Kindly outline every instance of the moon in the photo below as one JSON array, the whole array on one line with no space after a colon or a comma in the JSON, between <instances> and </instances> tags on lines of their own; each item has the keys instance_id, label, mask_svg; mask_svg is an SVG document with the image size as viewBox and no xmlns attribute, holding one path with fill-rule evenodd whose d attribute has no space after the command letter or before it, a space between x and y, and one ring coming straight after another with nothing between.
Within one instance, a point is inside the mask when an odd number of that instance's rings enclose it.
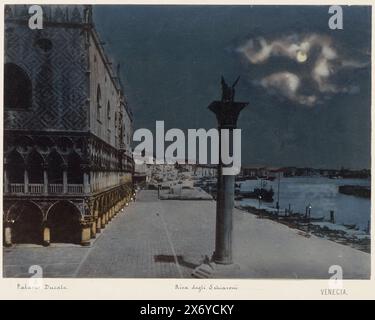
<instances>
[{"instance_id":1,"label":"moon","mask_svg":"<svg viewBox=\"0 0 375 320\"><path fill-rule=\"evenodd\" d=\"M297 52L297 54L296 58L299 63L303 63L307 61L308 57L306 53L306 52L300 50L300 51Z\"/></svg>"}]
</instances>

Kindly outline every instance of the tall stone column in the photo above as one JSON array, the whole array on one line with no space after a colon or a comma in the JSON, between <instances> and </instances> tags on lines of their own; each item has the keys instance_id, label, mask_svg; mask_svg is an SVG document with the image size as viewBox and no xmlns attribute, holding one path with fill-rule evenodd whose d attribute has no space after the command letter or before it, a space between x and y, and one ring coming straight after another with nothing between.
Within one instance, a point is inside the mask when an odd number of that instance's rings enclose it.
<instances>
[{"instance_id":1,"label":"tall stone column","mask_svg":"<svg viewBox=\"0 0 375 320\"><path fill-rule=\"evenodd\" d=\"M4 228L4 246L7 247L8 247L12 246L12 224L10 222L6 222Z\"/></svg>"},{"instance_id":2,"label":"tall stone column","mask_svg":"<svg viewBox=\"0 0 375 320\"><path fill-rule=\"evenodd\" d=\"M68 180L67 169L68 169L66 165L64 166L63 167L63 192L64 194L68 193Z\"/></svg>"},{"instance_id":3,"label":"tall stone column","mask_svg":"<svg viewBox=\"0 0 375 320\"><path fill-rule=\"evenodd\" d=\"M24 174L24 192L27 193L29 192L29 180L28 171L25 167Z\"/></svg>"},{"instance_id":4,"label":"tall stone column","mask_svg":"<svg viewBox=\"0 0 375 320\"><path fill-rule=\"evenodd\" d=\"M90 172L90 188L94 193L95 189L95 174L94 172Z\"/></svg>"},{"instance_id":5,"label":"tall stone column","mask_svg":"<svg viewBox=\"0 0 375 320\"><path fill-rule=\"evenodd\" d=\"M84 193L86 194L90 193L91 188L90 187L90 169L89 165L82 165L83 175L83 185Z\"/></svg>"},{"instance_id":6,"label":"tall stone column","mask_svg":"<svg viewBox=\"0 0 375 320\"><path fill-rule=\"evenodd\" d=\"M43 192L46 196L48 193L48 166L49 165L45 164L43 166Z\"/></svg>"},{"instance_id":7,"label":"tall stone column","mask_svg":"<svg viewBox=\"0 0 375 320\"><path fill-rule=\"evenodd\" d=\"M8 164L4 163L3 174L3 178L4 186L3 184L4 189L4 193L8 193L9 191L9 184L7 172L7 165Z\"/></svg>"},{"instance_id":8,"label":"tall stone column","mask_svg":"<svg viewBox=\"0 0 375 320\"><path fill-rule=\"evenodd\" d=\"M234 88L239 79L230 87L226 83L222 77L222 100L212 102L208 107L217 117L219 133L219 154L218 177L217 200L216 215L217 213L216 224L216 232L215 251L213 257L214 262L218 264L227 265L233 264L232 242L233 232L233 220L234 194L235 175L224 175L222 170L226 167L223 162L221 151L223 147L229 151L234 147L230 145L231 139L222 141L221 130L225 129L229 130L231 136L233 135L233 131L237 126L238 117L242 109L249 104L246 102L235 102L234 99L235 92ZM229 145L224 144L229 143Z\"/></svg>"}]
</instances>

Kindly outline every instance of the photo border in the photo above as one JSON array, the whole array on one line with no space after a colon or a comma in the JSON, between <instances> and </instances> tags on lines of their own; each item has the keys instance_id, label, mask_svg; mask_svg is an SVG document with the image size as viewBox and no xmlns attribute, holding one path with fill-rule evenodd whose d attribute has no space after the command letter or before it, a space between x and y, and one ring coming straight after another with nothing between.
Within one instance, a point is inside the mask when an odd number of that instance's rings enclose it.
<instances>
[{"instance_id":1,"label":"photo border","mask_svg":"<svg viewBox=\"0 0 375 320\"><path fill-rule=\"evenodd\" d=\"M0 299L6 300L15 299L19 300L30 299L62 299L101 299L106 300L111 299L142 300L146 299L201 300L234 300L265 299L269 300L286 299L375 299L375 280L374 276L375 254L371 254L371 280L343 280L346 295L326 295L321 291L329 288L329 280L283 280L269 279L265 280L253 279L228 279L224 280L218 279L203 280L193 279L98 279L94 278L76 279L43 279L44 283L56 289L24 290L19 288L27 283L27 279L21 279L3 278L3 250L0 256ZM275 1L209 0L203 1L193 0L175 1L171 0L157 1L125 1L92 1L72 0L46 1L41 0L36 3L31 1L6 1L0 0L0 18L1 22L0 35L0 95L3 102L4 33L4 4L16 4L67 5L71 4L114 5L233 5L324 5L367 5L372 7L371 80L371 93L374 98L374 41L375 37L374 26L374 7L371 1L354 0L350 1L339 1L335 0L327 1L304 0L294 1ZM374 195L372 191L371 200L371 252L373 253L375 223L373 203ZM205 285L208 289L211 285L222 287L232 287L232 290L205 290L200 292L191 288L195 286ZM375 133L371 125L371 156L374 149ZM1 129L0 138L0 147L3 151L3 121L0 122ZM3 185L1 182L0 187L1 198L0 205L1 212L3 207ZM374 123L373 98L371 98L371 124ZM3 166L3 157L0 159L0 175L2 180ZM178 290L175 286L189 287L189 290ZM374 185L375 178L372 173L370 184ZM374 172L374 164L371 159L371 171ZM1 227L0 234L3 242L3 228ZM3 120L3 111L0 116Z\"/></svg>"}]
</instances>

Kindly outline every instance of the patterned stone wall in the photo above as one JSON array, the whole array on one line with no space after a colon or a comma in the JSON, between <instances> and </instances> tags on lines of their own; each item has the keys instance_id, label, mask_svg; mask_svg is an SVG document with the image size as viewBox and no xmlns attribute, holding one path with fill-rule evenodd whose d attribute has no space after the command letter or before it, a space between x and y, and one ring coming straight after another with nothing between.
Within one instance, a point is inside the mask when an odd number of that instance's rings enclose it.
<instances>
[{"instance_id":1,"label":"patterned stone wall","mask_svg":"<svg viewBox=\"0 0 375 320\"><path fill-rule=\"evenodd\" d=\"M5 33L5 63L14 63L23 69L29 77L32 83L32 106L25 111L6 109L4 115L4 124L6 129L46 130L51 129L56 130L83 131L88 129L87 110L88 99L87 72L87 56L85 46L85 33L83 28L84 10L83 6L77 7L61 8L57 6L49 6L44 8L45 18L43 30L31 30L28 26L29 15L26 6L8 6L6 10Z\"/></svg>"}]
</instances>

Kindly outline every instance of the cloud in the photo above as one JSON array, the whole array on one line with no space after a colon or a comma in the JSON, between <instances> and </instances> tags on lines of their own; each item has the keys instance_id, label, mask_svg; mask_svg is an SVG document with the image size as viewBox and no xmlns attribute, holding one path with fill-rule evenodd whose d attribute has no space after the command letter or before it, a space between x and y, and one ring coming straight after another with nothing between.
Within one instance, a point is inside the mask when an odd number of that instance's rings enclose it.
<instances>
[{"instance_id":1,"label":"cloud","mask_svg":"<svg viewBox=\"0 0 375 320\"><path fill-rule=\"evenodd\" d=\"M294 34L274 39L267 39L263 37L250 39L237 49L251 64L256 65L266 64L274 57L283 57L297 64L301 65L301 68L293 68L293 72L286 67L284 71L269 74L260 79L254 81L273 94L279 95L292 101L302 105L312 106L338 93L357 94L359 90L359 86L337 84L337 72L346 71L348 78L353 69L365 68L369 65L369 61L360 61L352 58L347 60L340 51L332 38L326 35L321 35L313 33L301 35L299 34ZM307 63L308 68L302 66Z\"/></svg>"},{"instance_id":2,"label":"cloud","mask_svg":"<svg viewBox=\"0 0 375 320\"><path fill-rule=\"evenodd\" d=\"M261 86L267 89L271 92L274 91L273 93L277 92L282 94L285 97L294 102L305 105L312 106L316 103L317 97L313 95L303 95L298 93L301 85L301 81L299 77L295 74L286 71L284 72L274 73L268 76L263 78L260 82Z\"/></svg>"},{"instance_id":3,"label":"cloud","mask_svg":"<svg viewBox=\"0 0 375 320\"><path fill-rule=\"evenodd\" d=\"M281 39L271 41L266 39L262 37L248 40L245 44L238 49L238 51L244 54L248 59L251 63L256 64L263 63L273 56L284 56L288 57L292 59L296 59L298 51L303 51L308 52L310 49L310 43L307 41L303 41L299 43L296 42L296 36L289 36Z\"/></svg>"}]
</instances>

